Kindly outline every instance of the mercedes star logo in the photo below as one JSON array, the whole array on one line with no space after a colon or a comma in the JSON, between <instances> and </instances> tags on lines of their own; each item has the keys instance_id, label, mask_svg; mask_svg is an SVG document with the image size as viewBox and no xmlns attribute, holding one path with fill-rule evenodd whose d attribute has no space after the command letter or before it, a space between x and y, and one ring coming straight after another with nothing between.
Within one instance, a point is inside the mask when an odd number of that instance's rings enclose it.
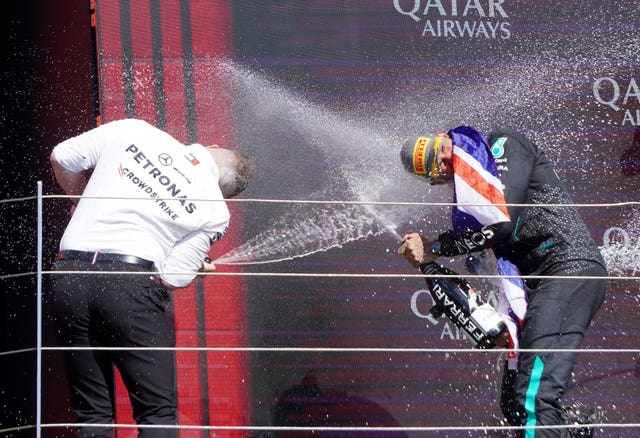
<instances>
[{"instance_id":1,"label":"mercedes star logo","mask_svg":"<svg viewBox=\"0 0 640 438\"><path fill-rule=\"evenodd\" d=\"M158 158L161 164L165 166L169 166L171 165L173 160L171 156L169 154L163 153L159 155Z\"/></svg>"}]
</instances>

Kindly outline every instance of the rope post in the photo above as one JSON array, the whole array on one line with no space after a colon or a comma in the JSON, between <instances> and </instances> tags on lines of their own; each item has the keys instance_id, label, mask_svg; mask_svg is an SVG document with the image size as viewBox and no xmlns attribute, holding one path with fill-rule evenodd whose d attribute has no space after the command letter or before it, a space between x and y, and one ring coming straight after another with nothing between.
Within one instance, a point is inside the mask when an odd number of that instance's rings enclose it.
<instances>
[{"instance_id":1,"label":"rope post","mask_svg":"<svg viewBox=\"0 0 640 438\"><path fill-rule=\"evenodd\" d=\"M41 405L42 399L41 395L42 385L42 291L42 248L43 244L42 227L42 181L37 181L37 197L36 201L37 209L37 256L36 260L37 266L37 276L36 280L37 286L37 300L36 307L37 311L36 332L36 438L41 438Z\"/></svg>"}]
</instances>

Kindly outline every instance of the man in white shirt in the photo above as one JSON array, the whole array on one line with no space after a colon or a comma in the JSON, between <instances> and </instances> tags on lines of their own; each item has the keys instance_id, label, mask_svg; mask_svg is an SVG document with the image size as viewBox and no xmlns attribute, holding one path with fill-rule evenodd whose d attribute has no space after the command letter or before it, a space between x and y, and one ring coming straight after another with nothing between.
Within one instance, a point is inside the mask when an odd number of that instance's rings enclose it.
<instances>
[{"instance_id":1,"label":"man in white shirt","mask_svg":"<svg viewBox=\"0 0 640 438\"><path fill-rule=\"evenodd\" d=\"M127 119L105 124L61 143L54 148L50 160L58 183L68 195L83 195L74 199L73 215L64 233L54 271L86 271L82 274L57 274L52 276L54 310L64 345L89 348L66 354L72 407L80 423L111 424L114 418L113 381L112 366L117 367L130 394L134 418L139 425L177 425L174 352L152 349L175 346L173 322L166 312L171 302L170 290L188 286L199 272L214 270L213 265L204 261L210 246L226 234L230 214L224 200L242 192L251 178L253 167L248 159L232 150L196 144L185 146L165 132L141 120ZM142 428L139 436L178 437L178 428ZM80 428L77 436L112 436L112 427L92 427ZM152 347L148 350L93 350L89 347Z\"/></svg>"}]
</instances>

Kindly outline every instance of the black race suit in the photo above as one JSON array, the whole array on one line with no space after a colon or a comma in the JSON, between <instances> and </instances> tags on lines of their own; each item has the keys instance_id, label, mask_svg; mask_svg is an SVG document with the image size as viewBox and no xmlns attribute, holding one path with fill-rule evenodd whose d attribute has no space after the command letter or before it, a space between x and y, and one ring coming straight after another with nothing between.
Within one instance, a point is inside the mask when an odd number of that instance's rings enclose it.
<instances>
[{"instance_id":1,"label":"black race suit","mask_svg":"<svg viewBox=\"0 0 640 438\"><path fill-rule=\"evenodd\" d=\"M477 251L491 246L497 255L506 258L516 265L523 275L546 276L551 278L525 280L528 304L519 342L522 349L578 349L595 312L602 304L606 289L606 279L580 279L585 276L606 277L605 265L600 253L578 211L573 207L547 206L543 204L571 204L570 196L542 151L532 142L519 133L506 129L500 129L490 133L488 137L504 189L507 204L534 204L539 206L531 207L508 206L511 222L504 222L490 226L492 234L457 236L451 231L439 235L440 255L451 256ZM516 372L506 371L503 381L501 405L503 413L512 425L563 425L561 398L567 386L577 353L537 352L521 352ZM568 429L537 429L534 437L569 437ZM527 429L526 438L534 436L534 429ZM571 276L571 279L554 278L554 276Z\"/></svg>"}]
</instances>

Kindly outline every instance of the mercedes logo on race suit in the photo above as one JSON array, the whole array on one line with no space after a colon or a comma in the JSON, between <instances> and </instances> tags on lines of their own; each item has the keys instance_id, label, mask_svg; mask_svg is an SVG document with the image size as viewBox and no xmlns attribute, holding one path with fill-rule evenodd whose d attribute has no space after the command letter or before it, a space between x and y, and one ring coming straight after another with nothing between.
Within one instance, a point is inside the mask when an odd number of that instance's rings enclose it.
<instances>
[{"instance_id":1,"label":"mercedes logo on race suit","mask_svg":"<svg viewBox=\"0 0 640 438\"><path fill-rule=\"evenodd\" d=\"M166 166L170 166L171 165L173 160L172 158L169 154L163 153L158 156L159 163L160 162L162 165Z\"/></svg>"}]
</instances>

